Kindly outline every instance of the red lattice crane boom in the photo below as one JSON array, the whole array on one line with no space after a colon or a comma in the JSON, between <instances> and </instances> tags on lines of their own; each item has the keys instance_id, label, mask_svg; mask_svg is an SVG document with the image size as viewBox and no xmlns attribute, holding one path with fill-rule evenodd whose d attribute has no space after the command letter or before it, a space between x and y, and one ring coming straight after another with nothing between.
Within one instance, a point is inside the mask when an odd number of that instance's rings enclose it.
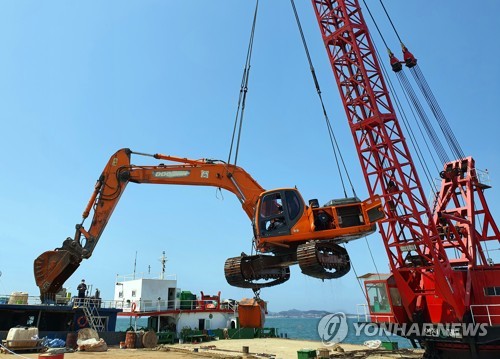
<instances>
[{"instance_id":1,"label":"red lattice crane boom","mask_svg":"<svg viewBox=\"0 0 500 359\"><path fill-rule=\"evenodd\" d=\"M447 256L440 241L416 170L390 98L368 31L357 1L313 1L323 38L341 96L370 195L381 192L385 200L385 210L388 217L379 227L389 258L391 267L396 280L409 316L421 309L422 296L435 294L435 291L429 291L418 284L425 272L435 272L436 286L443 297L452 307L458 318L464 314L464 297L462 292L457 297L445 278L452 271ZM426 264L417 268L409 262L407 252L411 247Z\"/></svg>"},{"instance_id":2,"label":"red lattice crane boom","mask_svg":"<svg viewBox=\"0 0 500 359\"><path fill-rule=\"evenodd\" d=\"M500 243L500 232L489 210L484 191L490 187L481 181L481 172L476 169L474 160L461 154L459 159L446 163L441 174L441 187L434 195L431 207L427 201L388 92L370 35L357 0L312 0L318 22L354 140L369 194L382 194L386 218L378 223L380 232L389 260L391 274L387 276L366 277L365 285L371 320L383 324L417 325L420 331L400 333L392 327L391 331L426 347L425 358L459 358L487 359L500 357L500 266L489 257L487 242ZM405 63L410 68L416 65L416 59L403 47ZM393 70L400 71L402 67L392 55L391 62ZM458 325L457 331L443 330L444 325ZM486 330L479 333L469 325L485 326ZM423 329L430 325L430 333Z\"/></svg>"},{"instance_id":3,"label":"red lattice crane boom","mask_svg":"<svg viewBox=\"0 0 500 359\"><path fill-rule=\"evenodd\" d=\"M354 140L369 194L381 194L384 199L385 220L379 222L379 228L388 256L393 279L400 293L404 311L399 318L400 323L405 318L411 322L423 322L442 323L461 322L470 315L471 304L483 302L486 279L473 291L476 269L499 269L488 263L481 245L486 240L500 240L500 233L488 209L483 191L488 187L481 184L472 158L465 158L447 163L441 173L442 188L436 195L433 212L429 205L389 95L369 32L357 0L312 0L318 22ZM447 251L451 248L459 252L458 258L452 259Z\"/></svg>"}]
</instances>

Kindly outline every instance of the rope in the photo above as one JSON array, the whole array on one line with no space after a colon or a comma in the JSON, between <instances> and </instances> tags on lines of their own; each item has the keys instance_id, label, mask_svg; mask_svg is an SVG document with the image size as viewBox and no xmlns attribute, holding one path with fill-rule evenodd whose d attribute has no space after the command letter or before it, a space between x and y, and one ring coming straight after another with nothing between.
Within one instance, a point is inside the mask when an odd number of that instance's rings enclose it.
<instances>
[{"instance_id":1,"label":"rope","mask_svg":"<svg viewBox=\"0 0 500 359\"><path fill-rule=\"evenodd\" d=\"M440 160L443 164L449 162L449 158L443 146L427 116L416 94L410 84L406 75L403 71L397 72L397 74L401 81L406 92L409 96L411 100L428 135L433 145L434 149L437 153Z\"/></svg>"},{"instance_id":2,"label":"rope","mask_svg":"<svg viewBox=\"0 0 500 359\"><path fill-rule=\"evenodd\" d=\"M408 118L386 68L374 41L372 41L377 58L381 66L380 67L392 93L396 106L406 130L409 134L410 141L417 155L420 165L423 170L430 187L435 189L437 191L436 186L432 179L432 176L424 158L422 151L416 139L415 133L409 123ZM435 161L434 155L430 149L426 138L422 131L420 124L416 119L415 113L412 107L408 106L411 112L419 130L437 172L438 174L440 170ZM402 92L409 106L410 102L405 92ZM399 80L400 87L403 88L401 82Z\"/></svg>"},{"instance_id":3,"label":"rope","mask_svg":"<svg viewBox=\"0 0 500 359\"><path fill-rule=\"evenodd\" d=\"M248 93L248 87L250 68L251 58L253 47L255 29L257 17L258 10L259 0L256 0L256 4L254 14L249 43L247 51L247 54L241 83L237 109L233 130L230 148L227 163L230 164L231 162L232 153L237 129L238 128L235 153L234 158L234 165L236 165L238 156L244 113L247 91Z\"/></svg>"},{"instance_id":4,"label":"rope","mask_svg":"<svg viewBox=\"0 0 500 359\"><path fill-rule=\"evenodd\" d=\"M363 0L363 3L369 14L371 18L373 23L377 30L387 50L388 49L389 51L389 48L386 42L384 37L381 32L379 27L369 8L365 1L366 0Z\"/></svg>"},{"instance_id":5,"label":"rope","mask_svg":"<svg viewBox=\"0 0 500 359\"><path fill-rule=\"evenodd\" d=\"M384 5L382 1L383 0L380 0L380 3L391 25L400 43L402 43L401 39L393 23L391 18Z\"/></svg>"},{"instance_id":6,"label":"rope","mask_svg":"<svg viewBox=\"0 0 500 359\"><path fill-rule=\"evenodd\" d=\"M369 251L372 262L375 268L376 272L379 277L379 279L381 279L379 270L378 269L376 263L374 259L373 254L369 245L369 243L366 236L364 237L365 241Z\"/></svg>"},{"instance_id":7,"label":"rope","mask_svg":"<svg viewBox=\"0 0 500 359\"><path fill-rule=\"evenodd\" d=\"M401 71L397 73L399 77L405 91L409 96L425 128L430 139L433 144L435 151L437 152L440 159L443 163L448 162L448 158L444 149L429 121L427 116L420 103L414 91L408 81L405 74ZM364 5L365 5L372 20L373 21L378 32L387 49L389 49L386 42L384 37L381 32L368 6L364 0L363 1ZM384 6L384 10L389 19L394 30L399 40L399 36L389 16Z\"/></svg>"},{"instance_id":8,"label":"rope","mask_svg":"<svg viewBox=\"0 0 500 359\"><path fill-rule=\"evenodd\" d=\"M428 104L436 119L453 154L457 158L463 158L465 157L460 145L448 123L431 89L418 65L417 65L409 69ZM386 8L381 0L379 1L397 37L400 43L403 44L403 43L389 14ZM387 48L387 45L381 34L382 39ZM373 21L375 21L369 10L368 10ZM376 25L377 29L380 33L378 26Z\"/></svg>"},{"instance_id":9,"label":"rope","mask_svg":"<svg viewBox=\"0 0 500 359\"><path fill-rule=\"evenodd\" d=\"M422 152L421 151L409 124L407 120L400 102L396 92L385 67L384 62L380 60L380 55L374 42L372 42L375 49L375 54L381 66L384 75L392 90L393 94L397 101L396 103L399 104L400 111L403 115L403 123L410 134L410 139L414 147L417 151L417 154ZM429 183L431 187L433 187L437 190L435 185L431 179L432 177L428 168L426 165L422 155L418 155L421 166L427 174L426 176ZM399 230L402 234L404 239L406 240L406 236L403 224L398 221L397 223ZM396 210L399 217L409 215L403 207L405 213L401 213L401 207L399 206ZM376 26L380 36L384 42L386 44L382 34L379 29L373 16L371 17ZM432 153L427 146L432 159L434 160ZM371 16L371 12L366 3L365 4ZM402 198L397 198L395 201L400 202ZM403 90L403 92L409 104L408 98ZM411 106L410 107L415 118L415 114ZM399 193L399 197L401 197L403 193ZM424 140L426 144L425 137L423 136ZM402 88L402 85L400 80L400 84ZM418 127L420 127L417 122ZM436 164L436 169L438 170Z\"/></svg>"},{"instance_id":10,"label":"rope","mask_svg":"<svg viewBox=\"0 0 500 359\"><path fill-rule=\"evenodd\" d=\"M423 74L418 65L410 69L415 81L419 87L436 119L444 135L447 142L456 158L465 158L464 154L459 143L456 138L451 128L434 95Z\"/></svg>"},{"instance_id":11,"label":"rope","mask_svg":"<svg viewBox=\"0 0 500 359\"><path fill-rule=\"evenodd\" d=\"M384 77L395 100L396 107L400 115L403 124L409 136L411 144L415 150L420 165L423 170L430 187L437 191L435 183L433 182L431 173L427 165L422 152L415 135L409 122L403 106L389 75L384 62L381 59L380 53L374 41L372 41L375 51L376 56L379 62ZM427 140L422 131L420 124L416 119L416 115L404 90L402 91L411 112L419 130L428 151L431 159L435 166L436 172L440 171L435 161L434 155L430 148ZM379 29L373 16L365 3L369 13L378 31L379 35L382 39L385 45L387 46L382 34ZM403 88L401 81L399 81L400 87Z\"/></svg>"},{"instance_id":12,"label":"rope","mask_svg":"<svg viewBox=\"0 0 500 359\"><path fill-rule=\"evenodd\" d=\"M311 73L319 99L325 120L334 156L345 197L348 198L339 160L342 164L343 169L345 173L353 194L356 198L356 192L353 185L348 171L343 157L341 152L328 115L323 101L322 94L309 51L295 4L294 0L290 0L293 11L302 42L309 65Z\"/></svg>"},{"instance_id":13,"label":"rope","mask_svg":"<svg viewBox=\"0 0 500 359\"><path fill-rule=\"evenodd\" d=\"M400 79L398 78L399 85L403 91L403 94L408 104L413 116L413 118L418 128L425 145L436 170L436 173L439 173L441 169L439 168L435 158L435 153L433 153L430 147L427 139L424 133L420 124L418 121L414 110L410 103L410 100L407 95L403 88L403 85ZM410 133L411 133L413 137L416 138L410 125L406 120L405 126ZM425 169L428 174L427 176L432 177L428 168L428 166L421 162L422 167ZM418 152L422 153L418 144L415 139L414 148L418 148ZM428 178L429 183L433 182ZM421 155L423 159L423 154L421 154Z\"/></svg>"},{"instance_id":14,"label":"rope","mask_svg":"<svg viewBox=\"0 0 500 359\"><path fill-rule=\"evenodd\" d=\"M370 303L368 295L361 284L361 282L356 271L353 263L351 259L350 260L351 268L352 268L357 280L359 287L363 294L363 296L366 300L367 303ZM390 339L385 330L383 332L387 340L390 341ZM347 250L344 242L343 247ZM400 352L398 356L403 357ZM390 295L390 293L386 293L386 295ZM379 274L378 271L377 269L377 274Z\"/></svg>"},{"instance_id":15,"label":"rope","mask_svg":"<svg viewBox=\"0 0 500 359\"><path fill-rule=\"evenodd\" d=\"M26 357L16 353L8 348L1 344L0 345L0 346L4 351L19 357L27 359L32 359L28 357Z\"/></svg>"}]
</instances>

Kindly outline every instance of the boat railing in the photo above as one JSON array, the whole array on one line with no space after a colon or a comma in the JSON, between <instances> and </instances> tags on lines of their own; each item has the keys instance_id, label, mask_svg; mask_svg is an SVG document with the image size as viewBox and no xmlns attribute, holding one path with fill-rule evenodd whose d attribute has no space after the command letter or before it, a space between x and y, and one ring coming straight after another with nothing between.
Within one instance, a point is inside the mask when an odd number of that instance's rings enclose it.
<instances>
[{"instance_id":1,"label":"boat railing","mask_svg":"<svg viewBox=\"0 0 500 359\"><path fill-rule=\"evenodd\" d=\"M135 301L129 300L115 300L114 303L115 308L122 309L124 313L145 312L156 312L173 310L174 311L199 311L222 310L234 311L237 310L237 303L228 301L222 301L219 303L213 300L181 300L177 299L173 300L148 300L140 299Z\"/></svg>"},{"instance_id":2,"label":"boat railing","mask_svg":"<svg viewBox=\"0 0 500 359\"><path fill-rule=\"evenodd\" d=\"M500 304L484 304L480 305L472 305L470 306L472 318L474 324L479 323L487 323L491 326L492 325L496 325L500 324Z\"/></svg>"},{"instance_id":3,"label":"boat railing","mask_svg":"<svg viewBox=\"0 0 500 359\"><path fill-rule=\"evenodd\" d=\"M105 300L101 298L96 298L88 297L84 299L86 303L94 304L97 308L103 308L120 309L124 312L153 312L173 310L191 310L199 311L214 310L237 311L238 303L233 300L221 300L219 304L216 300L182 300L178 299L170 300L148 300L138 299L137 301L123 300ZM0 304L27 305L56 305L77 307L83 305L83 300L76 297L56 297L56 300L46 301L42 302L40 296L30 296L26 295L18 296L0 294Z\"/></svg>"},{"instance_id":4,"label":"boat railing","mask_svg":"<svg viewBox=\"0 0 500 359\"><path fill-rule=\"evenodd\" d=\"M142 272L140 273L129 274L123 275L117 275L116 278L116 283L120 283L134 280L147 279L152 279L173 280L177 280L177 275L175 274L170 274L166 275L166 274L161 275L158 277L151 277L150 273Z\"/></svg>"},{"instance_id":5,"label":"boat railing","mask_svg":"<svg viewBox=\"0 0 500 359\"><path fill-rule=\"evenodd\" d=\"M356 313L358 322L362 320L363 320L366 322L370 321L370 316L367 304L357 304L356 309Z\"/></svg>"},{"instance_id":6,"label":"boat railing","mask_svg":"<svg viewBox=\"0 0 500 359\"><path fill-rule=\"evenodd\" d=\"M26 294L20 295L21 294L0 295L0 304L15 305L36 305L59 306L71 306L75 307L83 305L83 300L76 297L58 297L54 300L46 300L42 302L40 296L30 296ZM98 298L87 297L85 300L86 302L94 305L100 308L117 308L117 304L115 300L105 300Z\"/></svg>"}]
</instances>

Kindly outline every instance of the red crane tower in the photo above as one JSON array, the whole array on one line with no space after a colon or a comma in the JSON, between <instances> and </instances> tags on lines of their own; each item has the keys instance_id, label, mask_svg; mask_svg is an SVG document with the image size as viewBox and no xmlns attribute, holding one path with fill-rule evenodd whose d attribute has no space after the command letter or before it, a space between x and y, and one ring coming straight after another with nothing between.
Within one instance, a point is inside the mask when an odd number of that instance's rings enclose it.
<instances>
[{"instance_id":1,"label":"red crane tower","mask_svg":"<svg viewBox=\"0 0 500 359\"><path fill-rule=\"evenodd\" d=\"M441 189L436 193L432 210L429 205L390 98L367 26L357 0L312 0L324 42L343 103L370 196L377 194L383 195L386 219L379 222L379 230L388 255L391 273L385 280L365 282L369 298L374 299L369 292L371 288L387 296L389 303L381 312L379 303L369 303L372 321L381 322L415 324L421 327L425 324L478 323L488 324L487 335L468 336L462 333L446 338L429 337L422 335L407 337L419 341L429 349L426 354L441 357L460 354L467 358L500 357L500 265L491 263L486 256L483 247L487 241L500 241L500 233L488 208L484 193L489 186L482 184L473 159L469 157L446 163L441 174Z\"/></svg>"}]
</instances>

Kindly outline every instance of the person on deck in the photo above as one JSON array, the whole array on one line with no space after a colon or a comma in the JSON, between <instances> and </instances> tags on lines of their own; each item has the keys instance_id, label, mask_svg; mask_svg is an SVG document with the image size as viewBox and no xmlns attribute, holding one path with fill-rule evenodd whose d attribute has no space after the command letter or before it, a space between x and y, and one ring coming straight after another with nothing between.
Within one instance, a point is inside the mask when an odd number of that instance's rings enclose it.
<instances>
[{"instance_id":1,"label":"person on deck","mask_svg":"<svg viewBox=\"0 0 500 359\"><path fill-rule=\"evenodd\" d=\"M87 287L83 278L80 284L79 284L77 288L78 294L78 300L79 304L82 304L84 299L86 295Z\"/></svg>"}]
</instances>

